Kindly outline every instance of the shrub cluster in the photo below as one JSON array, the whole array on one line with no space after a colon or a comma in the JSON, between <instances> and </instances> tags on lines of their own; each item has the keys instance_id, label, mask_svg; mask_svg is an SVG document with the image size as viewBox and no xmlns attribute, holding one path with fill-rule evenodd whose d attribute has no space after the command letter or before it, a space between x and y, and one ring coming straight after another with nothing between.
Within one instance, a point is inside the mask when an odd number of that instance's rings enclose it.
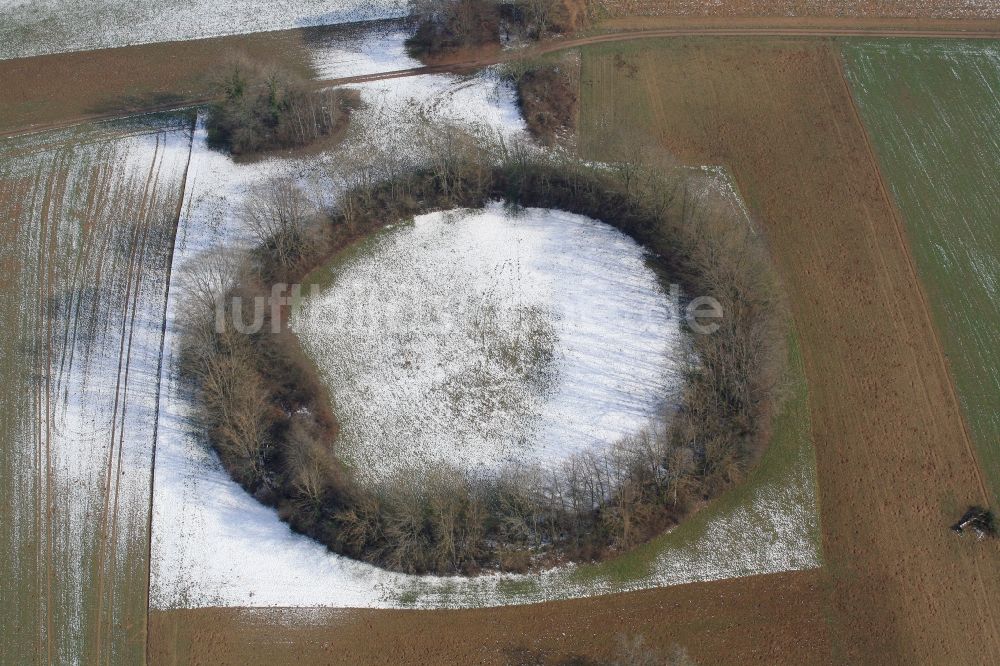
<instances>
[{"instance_id":1,"label":"shrub cluster","mask_svg":"<svg viewBox=\"0 0 1000 666\"><path fill-rule=\"evenodd\" d=\"M538 64L521 69L513 66L507 70L507 78L514 83L519 108L529 130L543 145L551 145L561 137L572 133L576 130L578 107L578 62L565 58L559 62Z\"/></svg>"},{"instance_id":2,"label":"shrub cluster","mask_svg":"<svg viewBox=\"0 0 1000 666\"><path fill-rule=\"evenodd\" d=\"M235 156L248 155L277 149L303 147L324 136L335 135L346 127L351 110L357 107L360 99L357 94L339 90L315 90L304 80L290 74L276 71L266 72L252 63L239 62L233 64L219 84L220 100L210 107L206 122L209 144L227 149Z\"/></svg>"},{"instance_id":3,"label":"shrub cluster","mask_svg":"<svg viewBox=\"0 0 1000 666\"><path fill-rule=\"evenodd\" d=\"M411 13L416 23L416 29L406 43L411 52L418 57L440 56L457 50L499 45L503 39L518 38L536 40L551 35L568 33L581 28L587 23L588 15L586 0L515 0L511 3L500 0L411 0Z\"/></svg>"},{"instance_id":4,"label":"shrub cluster","mask_svg":"<svg viewBox=\"0 0 1000 666\"><path fill-rule=\"evenodd\" d=\"M499 43L501 19L498 3L493 0L426 0L411 3L411 12L417 23L414 34L407 40L406 45L415 56L433 56L460 49Z\"/></svg>"},{"instance_id":5,"label":"shrub cluster","mask_svg":"<svg viewBox=\"0 0 1000 666\"><path fill-rule=\"evenodd\" d=\"M659 170L628 163L608 169L515 147L504 153L498 165L493 154L471 143L459 145L449 138L423 167L353 189L342 198L336 210L323 215L302 213L289 185L274 186L244 214L265 239L230 279L201 278L203 298L196 302L185 341L182 367L195 384L210 441L235 479L261 501L274 506L293 528L326 544L332 550L400 572L474 573L484 568L520 572L562 561L598 559L646 541L737 480L765 442L784 370L784 327L778 294L765 251L746 224L705 213L681 182L666 182ZM726 313L716 334L691 336L692 357L677 408L647 429L600 452L572 458L561 471L544 473L534 468L511 468L495 478L473 479L453 469L386 488L360 487L339 461L336 452L337 425L326 390L293 334L285 329L244 337L233 330L231 311L220 333L205 307L213 291L265 298L272 282L293 282L353 241L389 223L431 210L478 206L498 198L516 205L558 208L611 223L646 246L687 293L714 296Z\"/></svg>"}]
</instances>

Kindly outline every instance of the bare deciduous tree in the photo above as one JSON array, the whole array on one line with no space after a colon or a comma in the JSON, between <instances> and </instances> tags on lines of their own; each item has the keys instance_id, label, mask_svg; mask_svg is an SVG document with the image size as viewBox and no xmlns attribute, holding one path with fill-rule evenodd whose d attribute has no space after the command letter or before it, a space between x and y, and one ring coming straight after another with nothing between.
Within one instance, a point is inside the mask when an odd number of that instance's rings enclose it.
<instances>
[{"instance_id":1,"label":"bare deciduous tree","mask_svg":"<svg viewBox=\"0 0 1000 666\"><path fill-rule=\"evenodd\" d=\"M284 177L270 181L247 198L240 212L240 219L262 248L267 251L270 262L285 271L298 265L314 248L309 245L317 238L312 229L317 213L317 209L294 182Z\"/></svg>"}]
</instances>

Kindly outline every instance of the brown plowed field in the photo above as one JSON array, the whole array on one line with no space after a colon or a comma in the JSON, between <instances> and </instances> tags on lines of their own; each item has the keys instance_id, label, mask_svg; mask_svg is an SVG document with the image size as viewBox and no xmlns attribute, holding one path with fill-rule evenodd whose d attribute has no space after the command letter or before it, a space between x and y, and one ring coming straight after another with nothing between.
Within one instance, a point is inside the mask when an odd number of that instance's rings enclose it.
<instances>
[{"instance_id":1,"label":"brown plowed field","mask_svg":"<svg viewBox=\"0 0 1000 666\"><path fill-rule=\"evenodd\" d=\"M149 662L160 664L210 663L217 664L273 663L324 664L448 663L463 664L583 663L572 658L611 658L619 636L642 634L651 646L662 648L682 643L699 663L804 664L828 663L830 654L817 570L696 584L620 595L519 607L459 611L202 609L150 613Z\"/></svg>"},{"instance_id":2,"label":"brown plowed field","mask_svg":"<svg viewBox=\"0 0 1000 666\"><path fill-rule=\"evenodd\" d=\"M839 49L830 41L744 41L704 39L628 47L628 53L609 48L584 59L584 99L591 99L591 128L630 124L647 129L664 147L694 163L717 163L729 166L766 235L787 284L805 358L818 463L824 554L827 564L832 625L837 656L867 661L946 664L999 663L1000 553L997 544L958 538L947 528L968 504L988 501L895 207L886 191L841 71Z\"/></svg>"},{"instance_id":3,"label":"brown plowed field","mask_svg":"<svg viewBox=\"0 0 1000 666\"><path fill-rule=\"evenodd\" d=\"M57 121L72 120L79 122L106 117L117 117L140 111L181 106L202 100L209 95L215 74L228 61L239 56L269 62L308 74L311 70L303 44L308 30L294 30L260 34L144 45L92 51L57 54L0 61L0 134L15 129L20 132L51 128Z\"/></svg>"}]
</instances>

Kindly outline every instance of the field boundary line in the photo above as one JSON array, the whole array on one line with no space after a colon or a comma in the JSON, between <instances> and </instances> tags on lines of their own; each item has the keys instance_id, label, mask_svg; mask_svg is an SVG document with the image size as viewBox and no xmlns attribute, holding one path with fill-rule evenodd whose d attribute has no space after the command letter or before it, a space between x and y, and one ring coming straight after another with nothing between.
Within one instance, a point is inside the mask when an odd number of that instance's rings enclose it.
<instances>
[{"instance_id":1,"label":"field boundary line","mask_svg":"<svg viewBox=\"0 0 1000 666\"><path fill-rule=\"evenodd\" d=\"M894 195L890 194L879 160L856 100L844 67L842 54L838 48L832 54L843 85L847 93L854 118L860 128L869 158L874 168L880 193L890 210L895 234L903 251L909 273L916 283L918 296L924 320L931 332L934 342L938 364L945 377L949 395L956 409L962 428L964 445L974 465L976 479L983 502L989 506L991 495L987 489L980 464L950 370L947 363L938 331L933 319L932 311L908 243L901 212L896 204Z\"/></svg>"},{"instance_id":2,"label":"field boundary line","mask_svg":"<svg viewBox=\"0 0 1000 666\"><path fill-rule=\"evenodd\" d=\"M985 39L1000 39L1000 28L977 30L955 28L909 27L902 25L894 27L875 26L870 28L838 26L820 27L788 27L752 25L717 27L702 25L647 29L619 29L615 31L540 42L519 50L502 52L497 55L476 59L325 79L316 79L311 84L319 88L411 77L420 75L450 73L459 74L468 73L488 66L507 63L592 45L640 40L682 37L780 37L819 38L842 37L894 38ZM71 127L90 122L138 117L150 114L179 111L205 105L219 99L213 96L201 96L177 102L132 109L82 115L68 120L0 130L0 139L23 136Z\"/></svg>"}]
</instances>

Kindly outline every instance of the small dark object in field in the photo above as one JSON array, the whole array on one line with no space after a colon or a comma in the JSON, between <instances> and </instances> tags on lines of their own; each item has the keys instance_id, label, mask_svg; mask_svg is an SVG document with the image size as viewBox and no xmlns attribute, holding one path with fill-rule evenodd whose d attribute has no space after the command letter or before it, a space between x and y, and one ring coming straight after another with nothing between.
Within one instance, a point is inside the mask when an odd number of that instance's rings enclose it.
<instances>
[{"instance_id":1,"label":"small dark object in field","mask_svg":"<svg viewBox=\"0 0 1000 666\"><path fill-rule=\"evenodd\" d=\"M992 511L988 509L978 506L971 506L957 523L951 527L955 532L964 533L967 528L971 529L978 537L989 536L996 536L996 528Z\"/></svg>"}]
</instances>

